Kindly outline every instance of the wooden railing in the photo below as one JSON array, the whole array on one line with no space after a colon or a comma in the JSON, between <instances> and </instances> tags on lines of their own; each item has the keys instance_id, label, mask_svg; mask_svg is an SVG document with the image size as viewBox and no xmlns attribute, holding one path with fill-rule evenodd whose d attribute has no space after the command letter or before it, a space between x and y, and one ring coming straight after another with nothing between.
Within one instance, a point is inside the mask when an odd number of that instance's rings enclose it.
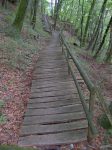
<instances>
[{"instance_id":1,"label":"wooden railing","mask_svg":"<svg viewBox=\"0 0 112 150\"><path fill-rule=\"evenodd\" d=\"M102 96L99 88L93 84L85 70L83 68L78 60L78 58L71 52L73 51L69 44L64 38L63 34L61 32L60 35L60 40L62 47L62 53L64 53L66 60L68 64L68 72L71 73L73 79L77 88L79 96L85 112L88 122L88 137L87 135L88 141L89 141L96 136L98 132L94 124L93 119L93 115L95 100L96 94L101 103L102 107L104 110L111 124L112 124L112 117L110 111L108 109L107 104L106 104L104 99L103 96ZM89 107L87 104L85 100L85 98L80 86L76 78L73 68L71 64L71 62L74 63L83 79L90 93L89 100Z\"/></svg>"}]
</instances>

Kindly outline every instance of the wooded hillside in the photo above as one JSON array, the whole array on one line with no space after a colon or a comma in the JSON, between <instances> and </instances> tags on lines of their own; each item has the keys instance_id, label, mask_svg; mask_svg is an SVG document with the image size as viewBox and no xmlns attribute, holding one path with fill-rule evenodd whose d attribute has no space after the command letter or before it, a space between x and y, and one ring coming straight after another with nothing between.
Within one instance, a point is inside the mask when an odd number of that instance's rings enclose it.
<instances>
[{"instance_id":1,"label":"wooded hillside","mask_svg":"<svg viewBox=\"0 0 112 150\"><path fill-rule=\"evenodd\" d=\"M100 150L112 149L112 0L1 0L0 3L0 145L4 145L0 150L10 150L9 145L18 145L23 142L23 145L36 149L43 150ZM73 141L72 137L76 138L76 141L58 144L70 137ZM52 143L49 148L44 145L34 145L39 142ZM87 127L87 132L86 140L81 140L84 134ZM13 146L14 150L19 150L19 147ZM86 123L79 125L79 121ZM77 135L71 136L76 131ZM21 133L21 129L25 129L23 133ZM44 141L48 134L48 140ZM75 88L74 87L71 82L74 82ZM78 115L82 112L82 116ZM63 137L68 134L68 137ZM54 145L52 140L55 140ZM75 97L73 95L75 91ZM30 143L34 143L31 146ZM40 139L36 142L38 138Z\"/></svg>"}]
</instances>

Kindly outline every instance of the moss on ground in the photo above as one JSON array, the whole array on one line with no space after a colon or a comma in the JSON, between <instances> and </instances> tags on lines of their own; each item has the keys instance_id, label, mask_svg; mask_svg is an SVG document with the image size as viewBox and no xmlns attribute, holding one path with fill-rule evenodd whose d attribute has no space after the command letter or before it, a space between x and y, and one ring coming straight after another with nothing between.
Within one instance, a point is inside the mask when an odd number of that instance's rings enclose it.
<instances>
[{"instance_id":1,"label":"moss on ground","mask_svg":"<svg viewBox=\"0 0 112 150\"><path fill-rule=\"evenodd\" d=\"M17 68L21 70L25 70L27 66L31 63L31 60L32 56L38 53L39 47L38 41L41 40L38 38L45 37L45 38L49 37L49 34L43 30L43 27L41 19L41 14L40 16L38 12L37 19L37 21L35 29L33 30L31 25L30 24L30 18L27 16L25 19L22 31L20 35L16 34L15 30L11 26L12 23L14 18L14 13L12 10L9 14L9 10L3 9L2 7L2 13L0 27L2 26L2 32L0 36L1 37L0 42L1 43L0 46L1 51L0 54L1 63L9 65L13 68Z\"/></svg>"},{"instance_id":2,"label":"moss on ground","mask_svg":"<svg viewBox=\"0 0 112 150\"><path fill-rule=\"evenodd\" d=\"M0 148L0 150L35 150L31 148L21 148L17 146L11 146L5 145L1 145Z\"/></svg>"}]
</instances>

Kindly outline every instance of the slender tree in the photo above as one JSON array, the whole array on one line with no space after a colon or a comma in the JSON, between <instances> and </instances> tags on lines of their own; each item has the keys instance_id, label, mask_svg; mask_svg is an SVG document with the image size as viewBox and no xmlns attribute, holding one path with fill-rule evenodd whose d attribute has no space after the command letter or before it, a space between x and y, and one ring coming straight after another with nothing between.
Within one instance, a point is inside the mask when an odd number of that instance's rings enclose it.
<instances>
[{"instance_id":1,"label":"slender tree","mask_svg":"<svg viewBox=\"0 0 112 150\"><path fill-rule=\"evenodd\" d=\"M94 50L96 45L98 41L99 34L100 30L100 25L101 27L102 20L104 16L105 8L106 10L106 5L108 0L104 0L100 11L100 16L98 22L98 24L95 31L93 36L93 40L92 47L91 46L92 52Z\"/></svg>"},{"instance_id":2,"label":"slender tree","mask_svg":"<svg viewBox=\"0 0 112 150\"><path fill-rule=\"evenodd\" d=\"M107 34L110 28L112 23L112 17L110 18L110 20L104 33L104 35L99 47L95 54L94 57L97 57L100 52L102 47L105 41ZM112 37L110 36L110 37ZM111 34L110 34L111 35Z\"/></svg>"},{"instance_id":3,"label":"slender tree","mask_svg":"<svg viewBox=\"0 0 112 150\"><path fill-rule=\"evenodd\" d=\"M61 8L62 2L64 0L58 0L58 3L57 0L55 0L55 12L54 25L54 29L56 29L56 26L57 20L59 16L58 17L59 13L59 12Z\"/></svg>"},{"instance_id":4,"label":"slender tree","mask_svg":"<svg viewBox=\"0 0 112 150\"><path fill-rule=\"evenodd\" d=\"M25 17L26 10L28 5L28 1L30 0L21 0L19 4L19 5L16 15L15 19L12 26L19 32L21 32L22 26L23 26L23 22Z\"/></svg>"},{"instance_id":5,"label":"slender tree","mask_svg":"<svg viewBox=\"0 0 112 150\"><path fill-rule=\"evenodd\" d=\"M87 38L87 34L90 22L91 16L92 18L92 14L96 1L97 0L93 0L91 4L91 7L89 11L86 24L84 34L83 40L84 44Z\"/></svg>"},{"instance_id":6,"label":"slender tree","mask_svg":"<svg viewBox=\"0 0 112 150\"><path fill-rule=\"evenodd\" d=\"M82 42L80 42L82 47L83 37L83 29L84 17L84 0L82 1L82 5L81 9L82 7L82 11L81 24L81 37L80 35L81 39L80 41Z\"/></svg>"},{"instance_id":7,"label":"slender tree","mask_svg":"<svg viewBox=\"0 0 112 150\"><path fill-rule=\"evenodd\" d=\"M34 0L33 5L33 15L31 25L32 23L33 30L35 28L36 20L37 8L38 8L39 0Z\"/></svg>"},{"instance_id":8,"label":"slender tree","mask_svg":"<svg viewBox=\"0 0 112 150\"><path fill-rule=\"evenodd\" d=\"M112 60L112 17L111 15L110 24L110 37L109 46L107 51L105 60L106 62L110 62L111 64Z\"/></svg>"},{"instance_id":9,"label":"slender tree","mask_svg":"<svg viewBox=\"0 0 112 150\"><path fill-rule=\"evenodd\" d=\"M2 6L6 8L7 6L7 0L2 0Z\"/></svg>"},{"instance_id":10,"label":"slender tree","mask_svg":"<svg viewBox=\"0 0 112 150\"><path fill-rule=\"evenodd\" d=\"M54 14L53 7L53 0L51 0L51 14L52 18Z\"/></svg>"}]
</instances>

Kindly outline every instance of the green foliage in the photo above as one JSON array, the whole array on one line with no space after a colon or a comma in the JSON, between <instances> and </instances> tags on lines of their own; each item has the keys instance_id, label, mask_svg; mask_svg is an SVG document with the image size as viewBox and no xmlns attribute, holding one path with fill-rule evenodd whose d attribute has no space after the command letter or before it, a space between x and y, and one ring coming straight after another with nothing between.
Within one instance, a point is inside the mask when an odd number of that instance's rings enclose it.
<instances>
[{"instance_id":1,"label":"green foliage","mask_svg":"<svg viewBox=\"0 0 112 150\"><path fill-rule=\"evenodd\" d=\"M28 12L28 14L25 18L23 28L23 32L25 33L19 34L18 35L17 29L14 28L11 24L14 19L15 14L13 10L10 11L6 9L2 9L2 13L8 15L4 15L4 18L5 22L3 21L4 26L5 30L6 36L3 35L3 39L5 39L1 41L0 48L3 51L0 51L0 55L3 56L3 60L0 62L6 64L13 68L17 68L21 70L25 70L31 62L31 56L36 53L36 55L38 50L39 50L37 43L38 45L38 38L36 42L34 39L34 37L37 37L38 35L42 37L42 36L47 37L50 35L43 30L43 26L41 20L41 16L39 12L37 12L37 20L35 28L35 30L33 30L30 24L30 16ZM27 11L30 12L30 10ZM7 23L8 25L5 24Z\"/></svg>"},{"instance_id":2,"label":"green foliage","mask_svg":"<svg viewBox=\"0 0 112 150\"><path fill-rule=\"evenodd\" d=\"M5 123L6 119L4 115L3 115L1 111L0 112L0 124L1 124ZM2 109L4 105L4 101L2 100L0 100L0 109Z\"/></svg>"},{"instance_id":3,"label":"green foliage","mask_svg":"<svg viewBox=\"0 0 112 150\"><path fill-rule=\"evenodd\" d=\"M6 118L1 112L0 114L0 124L4 124L6 122Z\"/></svg>"},{"instance_id":4,"label":"green foliage","mask_svg":"<svg viewBox=\"0 0 112 150\"><path fill-rule=\"evenodd\" d=\"M107 130L108 130L108 132L112 133L112 128L111 123L110 123L108 118L106 114L102 114L98 119L98 124L99 122L100 126ZM112 101L108 107L109 110L112 116Z\"/></svg>"},{"instance_id":5,"label":"green foliage","mask_svg":"<svg viewBox=\"0 0 112 150\"><path fill-rule=\"evenodd\" d=\"M99 119L98 117L98 121L101 127L103 127L105 129L110 129L111 127L111 125L108 118L107 118L106 114L102 114L100 117Z\"/></svg>"},{"instance_id":6,"label":"green foliage","mask_svg":"<svg viewBox=\"0 0 112 150\"><path fill-rule=\"evenodd\" d=\"M1 145L0 148L0 150L35 150L32 148L21 148L17 146L11 146L5 145Z\"/></svg>"},{"instance_id":7,"label":"green foliage","mask_svg":"<svg viewBox=\"0 0 112 150\"><path fill-rule=\"evenodd\" d=\"M2 100L0 100L0 107L1 109L4 105L4 101Z\"/></svg>"},{"instance_id":8,"label":"green foliage","mask_svg":"<svg viewBox=\"0 0 112 150\"><path fill-rule=\"evenodd\" d=\"M40 36L49 37L49 34L43 30L43 25L41 20L41 16L39 14L37 14L37 19L36 20L38 21L36 22L36 26L35 26L35 32L40 35ZM39 12L38 12L39 13Z\"/></svg>"},{"instance_id":9,"label":"green foliage","mask_svg":"<svg viewBox=\"0 0 112 150\"><path fill-rule=\"evenodd\" d=\"M108 0L104 8L104 11L101 9L103 5L104 1L104 0L99 1L95 0L90 0L92 1L86 0L64 0L62 4L62 7L59 14L59 18L64 22L71 23L72 26L75 32L75 36L78 36L82 47L88 45L87 49L91 50L91 53L96 53L96 52L99 47L104 35L105 35L105 31L108 25L112 12L112 1L110 0ZM98 57L97 55L99 61L105 61L106 53L108 49L109 45L110 33L108 32L105 40L103 43L102 47L100 49L100 53ZM70 27L67 28L70 29Z\"/></svg>"},{"instance_id":10,"label":"green foliage","mask_svg":"<svg viewBox=\"0 0 112 150\"><path fill-rule=\"evenodd\" d=\"M112 114L112 101L109 106L110 113Z\"/></svg>"}]
</instances>

